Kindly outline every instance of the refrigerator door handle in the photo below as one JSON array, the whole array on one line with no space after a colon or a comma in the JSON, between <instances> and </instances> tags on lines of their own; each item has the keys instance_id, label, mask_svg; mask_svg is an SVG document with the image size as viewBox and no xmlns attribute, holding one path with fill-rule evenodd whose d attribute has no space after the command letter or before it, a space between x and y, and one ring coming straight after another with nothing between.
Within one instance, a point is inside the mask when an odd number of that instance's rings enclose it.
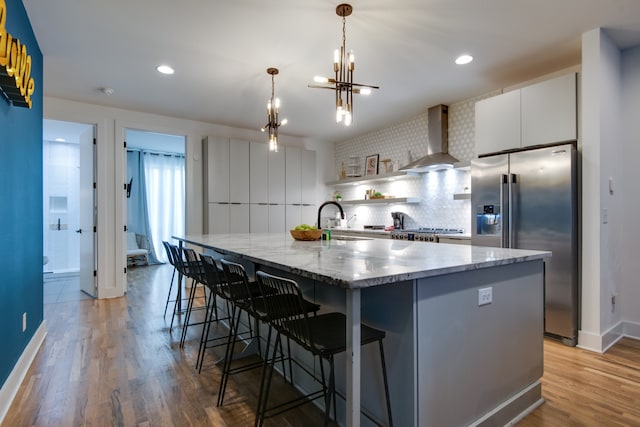
<instances>
[{"instance_id":1,"label":"refrigerator door handle","mask_svg":"<svg viewBox=\"0 0 640 427\"><path fill-rule=\"evenodd\" d=\"M500 213L501 243L501 247L504 248L509 247L509 232L510 228L508 211L509 213L508 191L505 191L508 184L508 175L504 174L500 174Z\"/></svg>"},{"instance_id":2,"label":"refrigerator door handle","mask_svg":"<svg viewBox=\"0 0 640 427\"><path fill-rule=\"evenodd\" d=\"M516 244L514 240L514 231L516 227L514 216L515 218L516 201L515 197L517 196L517 178L516 174L509 174L508 191L509 206L508 215L509 219L508 234L508 243L510 248L514 248Z\"/></svg>"}]
</instances>

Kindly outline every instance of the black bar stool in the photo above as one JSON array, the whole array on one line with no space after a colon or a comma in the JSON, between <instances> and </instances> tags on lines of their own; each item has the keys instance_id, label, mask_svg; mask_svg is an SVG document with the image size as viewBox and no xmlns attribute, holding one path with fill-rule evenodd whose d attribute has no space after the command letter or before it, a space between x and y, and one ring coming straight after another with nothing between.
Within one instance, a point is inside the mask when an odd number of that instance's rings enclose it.
<instances>
[{"instance_id":1,"label":"black bar stool","mask_svg":"<svg viewBox=\"0 0 640 427\"><path fill-rule=\"evenodd\" d=\"M206 349L224 345L226 342L219 342L228 336L220 336L213 338L209 338L211 323L220 321L231 320L229 313L231 312L230 306L230 302L224 298L220 291L220 287L226 285L223 279L223 273L211 255L200 254L200 258L204 273L204 281L205 285L209 290L210 296L208 300L207 309L205 317L205 325L202 330L197 360L196 365L196 369L201 372ZM227 316L222 318L218 316L217 296L226 301Z\"/></svg>"},{"instance_id":2,"label":"black bar stool","mask_svg":"<svg viewBox=\"0 0 640 427\"><path fill-rule=\"evenodd\" d=\"M272 326L267 320L265 301L275 296L275 291L265 286L260 288L257 282L248 280L244 267L240 264L223 259L220 261L226 282L219 289L222 294L232 302L232 319L229 334L218 398L218 406L222 406L227 383L229 375L260 367L266 366L272 332ZM258 320L268 325L265 354L263 361L248 364L232 369L231 364L233 358L235 344L238 340L241 311L247 312L255 321L256 337L258 344L258 352L260 355L260 341ZM281 342L278 337L273 344L274 363L279 360L283 361L283 373L284 371L284 359ZM320 306L304 299L297 310L302 310L306 313L313 313L319 310ZM281 356L278 360L276 355L279 347ZM279 315L288 315L288 313L282 313ZM251 319L248 324L251 325Z\"/></svg>"},{"instance_id":3,"label":"black bar stool","mask_svg":"<svg viewBox=\"0 0 640 427\"><path fill-rule=\"evenodd\" d=\"M304 300L301 290L295 281L258 271L256 274L260 289L276 290L277 295L295 296L295 298L264 298L264 305L268 320L277 331L276 341L283 335L291 339L320 360L322 390L267 409L270 386L274 370L275 352L273 352L267 373L263 372L265 384L261 389L255 423L256 426L261 426L265 418L276 415L320 397L324 397L325 409L325 426L328 425L332 402L334 407L334 420L336 416L335 404L336 400L334 356L346 350L346 316L341 313L329 313L311 316L300 309ZM361 345L378 342L386 401L388 425L393 426L383 343L386 332L361 324ZM324 376L323 359L329 362L329 384L327 387ZM365 416L375 423L381 425L367 414L363 412ZM297 365L315 378L303 365Z\"/></svg>"},{"instance_id":4,"label":"black bar stool","mask_svg":"<svg viewBox=\"0 0 640 427\"><path fill-rule=\"evenodd\" d=\"M171 294L173 283L177 269L176 268L176 263L173 257L173 254L170 247L171 245L168 241L162 241L169 262L173 267L172 277L171 278L170 287L168 292L163 316L166 317L167 308L170 302L175 302L175 300L171 300Z\"/></svg>"},{"instance_id":5,"label":"black bar stool","mask_svg":"<svg viewBox=\"0 0 640 427\"><path fill-rule=\"evenodd\" d=\"M183 247L182 250L186 264L186 274L192 281L192 285L189 293L187 306L183 326L180 343L180 347L183 348L186 340L187 331L189 326L202 325L206 322L204 321L191 322L191 315L194 310L204 310L208 307L207 300L206 289L203 297L197 297L200 298L204 298L205 302L204 306L196 308L194 308L194 301L196 300L197 286L199 284L205 285L205 278L203 266L196 253L193 249ZM215 293L211 297L215 298Z\"/></svg>"}]
</instances>

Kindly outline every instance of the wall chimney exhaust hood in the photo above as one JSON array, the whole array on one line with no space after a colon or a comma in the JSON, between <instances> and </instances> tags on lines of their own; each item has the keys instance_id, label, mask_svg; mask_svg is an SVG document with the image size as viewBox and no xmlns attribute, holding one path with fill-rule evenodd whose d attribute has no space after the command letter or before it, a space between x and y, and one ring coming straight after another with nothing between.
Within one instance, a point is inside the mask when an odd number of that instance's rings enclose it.
<instances>
[{"instance_id":1,"label":"wall chimney exhaust hood","mask_svg":"<svg viewBox=\"0 0 640 427\"><path fill-rule=\"evenodd\" d=\"M454 164L460 162L456 158L448 154L448 106L444 105L436 105L428 109L428 132L427 155L404 166L400 170L404 171L427 172L453 168Z\"/></svg>"}]
</instances>

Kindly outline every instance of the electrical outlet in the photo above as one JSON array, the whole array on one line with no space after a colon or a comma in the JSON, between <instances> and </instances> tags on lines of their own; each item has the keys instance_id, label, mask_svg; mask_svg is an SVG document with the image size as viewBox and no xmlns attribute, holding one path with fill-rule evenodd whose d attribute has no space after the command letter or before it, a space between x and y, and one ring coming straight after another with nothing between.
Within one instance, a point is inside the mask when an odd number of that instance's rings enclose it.
<instances>
[{"instance_id":1,"label":"electrical outlet","mask_svg":"<svg viewBox=\"0 0 640 427\"><path fill-rule=\"evenodd\" d=\"M27 323L27 314L28 313L24 312L22 318L22 332L24 332L26 331Z\"/></svg>"},{"instance_id":2,"label":"electrical outlet","mask_svg":"<svg viewBox=\"0 0 640 427\"><path fill-rule=\"evenodd\" d=\"M488 287L486 288L482 288L478 290L478 306L482 306L484 305L491 304L492 302L492 287Z\"/></svg>"}]
</instances>

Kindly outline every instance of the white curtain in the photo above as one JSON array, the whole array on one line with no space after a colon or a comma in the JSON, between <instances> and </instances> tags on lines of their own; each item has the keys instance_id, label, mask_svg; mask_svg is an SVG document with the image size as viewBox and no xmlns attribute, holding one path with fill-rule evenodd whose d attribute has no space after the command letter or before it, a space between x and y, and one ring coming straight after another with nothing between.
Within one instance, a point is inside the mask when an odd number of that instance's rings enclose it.
<instances>
[{"instance_id":1,"label":"white curtain","mask_svg":"<svg viewBox=\"0 0 640 427\"><path fill-rule=\"evenodd\" d=\"M143 159L149 223L151 249L157 259L163 262L168 262L163 246L162 241L171 241L171 236L184 234L185 226L185 164L183 156L159 154L144 152Z\"/></svg>"}]
</instances>

